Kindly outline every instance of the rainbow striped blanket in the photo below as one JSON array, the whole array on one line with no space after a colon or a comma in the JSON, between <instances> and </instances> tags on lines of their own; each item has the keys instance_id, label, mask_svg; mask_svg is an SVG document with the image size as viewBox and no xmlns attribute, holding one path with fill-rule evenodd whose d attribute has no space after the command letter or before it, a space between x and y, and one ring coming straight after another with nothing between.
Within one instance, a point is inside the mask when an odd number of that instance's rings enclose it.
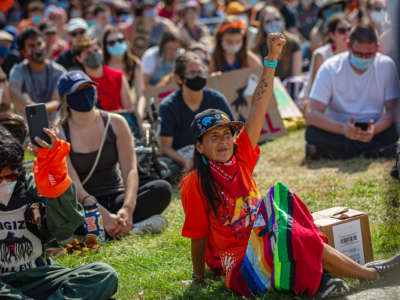
<instances>
[{"instance_id":1,"label":"rainbow striped blanket","mask_svg":"<svg viewBox=\"0 0 400 300\"><path fill-rule=\"evenodd\" d=\"M317 291L322 273L322 258L323 242L327 241L321 232L314 225L312 216L302 201L283 184L279 182L272 186L262 201L250 236L244 260L241 267L241 272L250 291L254 294L262 293L272 287L278 290L292 291L298 294L307 292L311 296Z\"/></svg>"}]
</instances>

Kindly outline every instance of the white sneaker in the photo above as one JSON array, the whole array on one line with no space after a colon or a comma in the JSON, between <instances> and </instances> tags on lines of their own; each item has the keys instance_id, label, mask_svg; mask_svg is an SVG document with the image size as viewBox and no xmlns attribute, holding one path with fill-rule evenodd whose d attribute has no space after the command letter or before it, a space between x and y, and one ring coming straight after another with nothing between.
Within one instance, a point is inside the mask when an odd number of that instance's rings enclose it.
<instances>
[{"instance_id":1,"label":"white sneaker","mask_svg":"<svg viewBox=\"0 0 400 300\"><path fill-rule=\"evenodd\" d=\"M134 224L132 230L130 231L134 234L139 234L152 233L156 234L160 233L168 226L168 222L167 218L161 215L153 215L153 216Z\"/></svg>"}]
</instances>

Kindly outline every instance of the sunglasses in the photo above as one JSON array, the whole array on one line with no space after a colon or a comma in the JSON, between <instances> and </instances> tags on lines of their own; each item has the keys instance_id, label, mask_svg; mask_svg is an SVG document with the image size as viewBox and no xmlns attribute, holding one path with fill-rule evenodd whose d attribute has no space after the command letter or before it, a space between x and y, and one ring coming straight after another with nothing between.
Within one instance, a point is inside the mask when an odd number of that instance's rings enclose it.
<instances>
[{"instance_id":1,"label":"sunglasses","mask_svg":"<svg viewBox=\"0 0 400 300\"><path fill-rule=\"evenodd\" d=\"M1 177L0 178L0 183L4 182L2 181L5 180L9 182L11 182L16 181L19 175L20 174L14 173Z\"/></svg>"},{"instance_id":2,"label":"sunglasses","mask_svg":"<svg viewBox=\"0 0 400 300\"><path fill-rule=\"evenodd\" d=\"M126 40L124 38L120 38L116 40L111 40L107 41L107 45L109 46L113 46L117 43L122 43Z\"/></svg>"},{"instance_id":3,"label":"sunglasses","mask_svg":"<svg viewBox=\"0 0 400 300\"><path fill-rule=\"evenodd\" d=\"M81 30L79 31L74 31L70 33L72 37L75 37L80 36L85 34L86 32L85 30Z\"/></svg>"},{"instance_id":4,"label":"sunglasses","mask_svg":"<svg viewBox=\"0 0 400 300\"><path fill-rule=\"evenodd\" d=\"M377 7L379 6L372 8L372 10L374 10L378 12L386 10L385 9L385 7L381 6L383 7Z\"/></svg>"},{"instance_id":5,"label":"sunglasses","mask_svg":"<svg viewBox=\"0 0 400 300\"><path fill-rule=\"evenodd\" d=\"M351 30L351 27L340 27L336 28L336 31L340 34L344 35L345 34Z\"/></svg>"},{"instance_id":6,"label":"sunglasses","mask_svg":"<svg viewBox=\"0 0 400 300\"><path fill-rule=\"evenodd\" d=\"M280 22L281 20L281 18L279 17L274 17L276 18L268 19L264 20L264 22L267 26L268 25L274 22Z\"/></svg>"},{"instance_id":7,"label":"sunglasses","mask_svg":"<svg viewBox=\"0 0 400 300\"><path fill-rule=\"evenodd\" d=\"M33 8L32 7L29 11L29 13L42 12L44 12L44 9L37 7Z\"/></svg>"}]
</instances>

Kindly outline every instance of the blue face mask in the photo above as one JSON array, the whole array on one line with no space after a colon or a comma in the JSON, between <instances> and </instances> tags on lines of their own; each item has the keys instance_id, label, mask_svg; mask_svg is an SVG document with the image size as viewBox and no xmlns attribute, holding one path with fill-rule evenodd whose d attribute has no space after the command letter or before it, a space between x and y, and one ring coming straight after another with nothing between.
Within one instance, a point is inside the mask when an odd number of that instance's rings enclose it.
<instances>
[{"instance_id":1,"label":"blue face mask","mask_svg":"<svg viewBox=\"0 0 400 300\"><path fill-rule=\"evenodd\" d=\"M31 17L32 20L35 25L39 25L40 24L42 20L42 16L38 15L35 15Z\"/></svg>"},{"instance_id":2,"label":"blue face mask","mask_svg":"<svg viewBox=\"0 0 400 300\"><path fill-rule=\"evenodd\" d=\"M121 43L117 42L112 46L108 46L108 52L109 52L111 56L123 56L126 52L128 48L126 41Z\"/></svg>"},{"instance_id":3,"label":"blue face mask","mask_svg":"<svg viewBox=\"0 0 400 300\"><path fill-rule=\"evenodd\" d=\"M80 91L69 95L68 94L66 98L68 106L72 109L79 112L88 112L94 107L95 99L95 87L91 86Z\"/></svg>"},{"instance_id":4,"label":"blue face mask","mask_svg":"<svg viewBox=\"0 0 400 300\"><path fill-rule=\"evenodd\" d=\"M95 23L96 28L99 32L103 32L104 30L104 26L100 25L102 24Z\"/></svg>"},{"instance_id":5,"label":"blue face mask","mask_svg":"<svg viewBox=\"0 0 400 300\"><path fill-rule=\"evenodd\" d=\"M264 33L268 34L271 33L281 33L283 31L284 27L284 26L282 22L275 22L273 23L268 25L264 25Z\"/></svg>"},{"instance_id":6,"label":"blue face mask","mask_svg":"<svg viewBox=\"0 0 400 300\"><path fill-rule=\"evenodd\" d=\"M374 60L375 57L367 59L360 58L355 56L351 52L350 57L350 62L354 67L355 68L359 70L366 70L373 64Z\"/></svg>"},{"instance_id":7,"label":"blue face mask","mask_svg":"<svg viewBox=\"0 0 400 300\"><path fill-rule=\"evenodd\" d=\"M0 46L0 58L4 58L8 56L9 52L9 47L1 45Z\"/></svg>"}]
</instances>

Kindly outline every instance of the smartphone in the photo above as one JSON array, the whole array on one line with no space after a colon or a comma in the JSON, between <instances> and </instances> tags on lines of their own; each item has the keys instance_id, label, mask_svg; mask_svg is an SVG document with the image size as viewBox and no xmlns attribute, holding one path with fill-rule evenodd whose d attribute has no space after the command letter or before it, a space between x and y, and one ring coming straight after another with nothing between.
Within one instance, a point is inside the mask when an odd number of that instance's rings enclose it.
<instances>
[{"instance_id":1,"label":"smartphone","mask_svg":"<svg viewBox=\"0 0 400 300\"><path fill-rule=\"evenodd\" d=\"M357 127L361 128L361 130L366 131L368 130L368 123L362 123L356 122L354 125Z\"/></svg>"},{"instance_id":2,"label":"smartphone","mask_svg":"<svg viewBox=\"0 0 400 300\"><path fill-rule=\"evenodd\" d=\"M39 104L27 105L25 108L28 125L31 143L39 147L41 147L35 142L34 137L38 137L43 140L50 144L51 142L50 138L43 130L43 128L49 128L49 124L48 117L46 109L45 104L41 103Z\"/></svg>"}]
</instances>

